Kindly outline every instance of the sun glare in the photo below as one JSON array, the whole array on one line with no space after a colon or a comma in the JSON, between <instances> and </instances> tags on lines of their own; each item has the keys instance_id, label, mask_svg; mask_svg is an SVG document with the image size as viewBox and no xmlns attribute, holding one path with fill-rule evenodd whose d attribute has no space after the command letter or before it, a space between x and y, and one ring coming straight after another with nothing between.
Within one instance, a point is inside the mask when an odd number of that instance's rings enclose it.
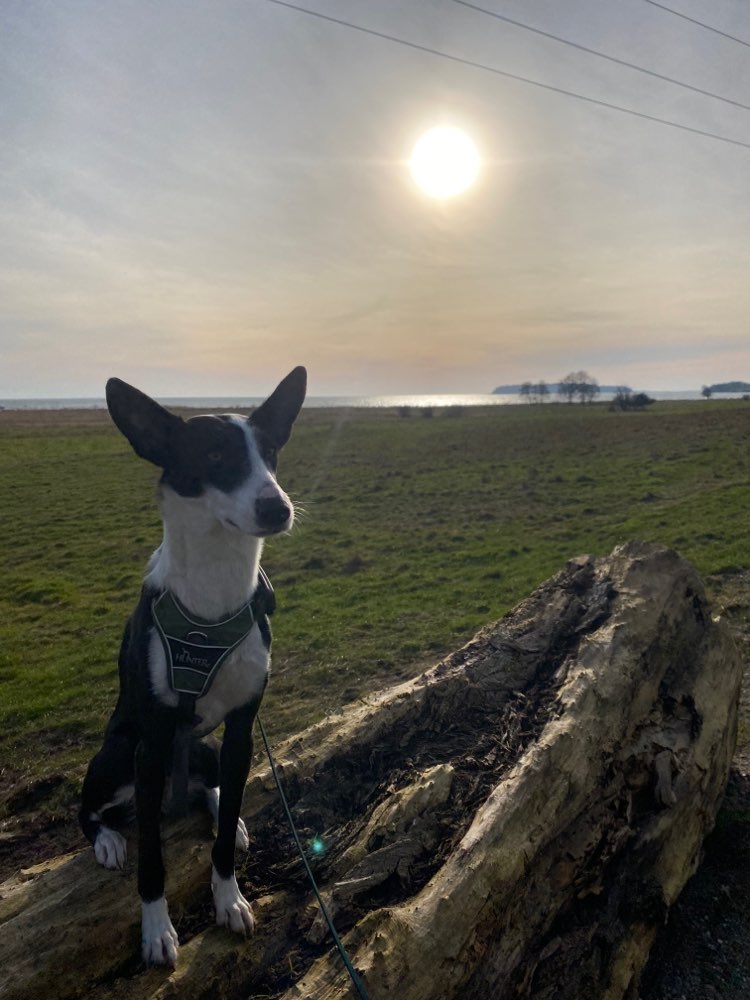
<instances>
[{"instance_id":1,"label":"sun glare","mask_svg":"<svg viewBox=\"0 0 750 1000\"><path fill-rule=\"evenodd\" d=\"M409 164L411 175L421 190L430 196L439 199L450 198L463 192L473 184L478 175L481 162L476 146L466 133L457 128L449 126L437 126L424 133L416 143Z\"/></svg>"}]
</instances>

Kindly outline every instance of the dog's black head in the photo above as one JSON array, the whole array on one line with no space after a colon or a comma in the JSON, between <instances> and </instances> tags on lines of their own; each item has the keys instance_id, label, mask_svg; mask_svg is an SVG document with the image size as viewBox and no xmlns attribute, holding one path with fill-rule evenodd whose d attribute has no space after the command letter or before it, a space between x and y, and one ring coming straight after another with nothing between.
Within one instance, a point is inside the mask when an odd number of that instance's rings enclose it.
<instances>
[{"instance_id":1,"label":"dog's black head","mask_svg":"<svg viewBox=\"0 0 750 1000\"><path fill-rule=\"evenodd\" d=\"M163 469L162 483L181 498L203 499L207 511L227 526L259 536L289 529L293 516L292 504L274 480L278 452L288 440L306 394L306 369L299 366L286 376L264 403L247 418L229 414L198 416L185 420L167 410L144 393L117 378L111 378L106 385L107 404L114 423L129 441L136 453Z\"/></svg>"}]
</instances>

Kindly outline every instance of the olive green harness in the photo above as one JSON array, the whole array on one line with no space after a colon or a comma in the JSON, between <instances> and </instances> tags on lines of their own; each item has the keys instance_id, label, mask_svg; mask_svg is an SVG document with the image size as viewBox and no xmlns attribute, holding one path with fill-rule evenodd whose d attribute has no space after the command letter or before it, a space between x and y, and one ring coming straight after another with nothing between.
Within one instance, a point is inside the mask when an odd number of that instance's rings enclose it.
<instances>
[{"instance_id":1,"label":"olive green harness","mask_svg":"<svg viewBox=\"0 0 750 1000\"><path fill-rule=\"evenodd\" d=\"M195 710L197 700L207 694L222 664L243 641L261 617L272 614L275 608L275 598L272 586L265 572L259 567L258 585L251 599L230 617L218 622L210 622L191 616L170 591L164 591L152 601L152 616L164 650L170 687L179 697L179 719L174 736L172 776L172 793L169 811L176 815L184 815L187 809L190 740L197 721Z\"/></svg>"},{"instance_id":2,"label":"olive green harness","mask_svg":"<svg viewBox=\"0 0 750 1000\"><path fill-rule=\"evenodd\" d=\"M250 602L229 618L215 623L192 618L171 592L165 591L151 603L153 618L159 633L167 662L170 687L177 693L199 698L207 693L222 663L247 636L255 623L255 617Z\"/></svg>"}]
</instances>

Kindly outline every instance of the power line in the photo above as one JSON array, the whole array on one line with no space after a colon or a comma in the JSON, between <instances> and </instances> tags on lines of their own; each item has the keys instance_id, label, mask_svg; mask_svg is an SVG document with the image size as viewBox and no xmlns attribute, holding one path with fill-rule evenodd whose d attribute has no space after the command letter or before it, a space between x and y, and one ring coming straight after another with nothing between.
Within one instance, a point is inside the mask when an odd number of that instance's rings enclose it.
<instances>
[{"instance_id":1,"label":"power line","mask_svg":"<svg viewBox=\"0 0 750 1000\"><path fill-rule=\"evenodd\" d=\"M750 42L749 42L696 19L654 0L644 0L644 2L701 27L709 31L750 48Z\"/></svg>"},{"instance_id":2,"label":"power line","mask_svg":"<svg viewBox=\"0 0 750 1000\"><path fill-rule=\"evenodd\" d=\"M750 105L746 104L687 83L589 47L511 18L492 10L480 6L467 0L451 0L456 4L528 31L614 63L705 96L718 100L742 109L750 111Z\"/></svg>"},{"instance_id":3,"label":"power line","mask_svg":"<svg viewBox=\"0 0 750 1000\"><path fill-rule=\"evenodd\" d=\"M743 148L750 149L750 143L676 122L565 89L449 53L370 28L283 0L262 0L266 2L278 6L353 30L482 71L576 99L588 103L642 119Z\"/></svg>"}]
</instances>

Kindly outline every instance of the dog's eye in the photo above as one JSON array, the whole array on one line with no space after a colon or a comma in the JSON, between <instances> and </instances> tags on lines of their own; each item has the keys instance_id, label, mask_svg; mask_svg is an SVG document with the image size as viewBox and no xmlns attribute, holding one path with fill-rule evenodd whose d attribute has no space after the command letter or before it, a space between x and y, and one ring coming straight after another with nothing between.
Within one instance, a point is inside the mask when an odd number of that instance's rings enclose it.
<instances>
[{"instance_id":1,"label":"dog's eye","mask_svg":"<svg viewBox=\"0 0 750 1000\"><path fill-rule=\"evenodd\" d=\"M221 451L213 451L208 453L207 457L209 462L212 464L218 464L222 459L222 455Z\"/></svg>"}]
</instances>

